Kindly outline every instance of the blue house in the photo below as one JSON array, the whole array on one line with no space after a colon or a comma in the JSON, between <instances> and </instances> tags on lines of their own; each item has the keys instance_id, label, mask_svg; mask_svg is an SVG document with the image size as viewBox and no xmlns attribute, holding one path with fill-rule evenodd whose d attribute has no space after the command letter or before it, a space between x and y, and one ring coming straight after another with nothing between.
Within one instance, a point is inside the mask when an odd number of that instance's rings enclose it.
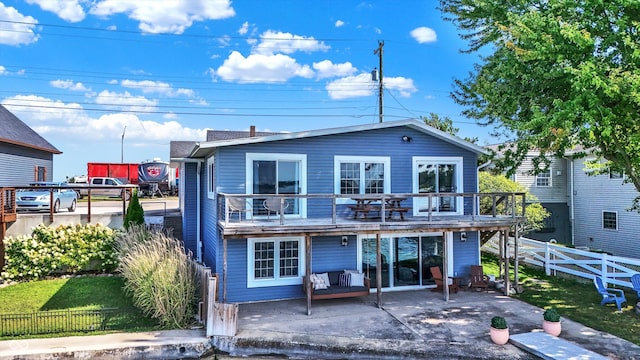
<instances>
[{"instance_id":1,"label":"blue house","mask_svg":"<svg viewBox=\"0 0 640 360\"><path fill-rule=\"evenodd\" d=\"M414 120L399 121L290 133L242 137L197 143L189 153L171 161L180 163L180 188L184 241L197 257L221 276L221 294L225 302L246 302L307 297L310 304L309 290L302 287L304 277L312 273L349 269L363 273L371 279L371 287L382 291L436 287L430 268L438 265L443 271L443 277L468 274L470 265L480 264L479 231L506 231L521 219L513 214L478 214L478 155L486 152L483 148ZM500 202L515 201L516 195L502 195Z\"/></svg>"}]
</instances>

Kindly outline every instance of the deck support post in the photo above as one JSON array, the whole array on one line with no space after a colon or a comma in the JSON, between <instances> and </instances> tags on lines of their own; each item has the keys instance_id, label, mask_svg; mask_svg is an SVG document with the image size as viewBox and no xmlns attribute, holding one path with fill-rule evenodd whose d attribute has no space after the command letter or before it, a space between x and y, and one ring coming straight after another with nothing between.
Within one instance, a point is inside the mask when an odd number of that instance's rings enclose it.
<instances>
[{"instance_id":1,"label":"deck support post","mask_svg":"<svg viewBox=\"0 0 640 360\"><path fill-rule=\"evenodd\" d=\"M382 307L382 302L381 298L382 294L382 268L381 245L381 234L376 232L376 283L377 293L376 291L377 297L377 307L380 308Z\"/></svg>"},{"instance_id":2,"label":"deck support post","mask_svg":"<svg viewBox=\"0 0 640 360\"><path fill-rule=\"evenodd\" d=\"M311 249L312 243L310 234L305 234L305 275L306 281L302 281L305 285L305 289L307 304L307 315L311 315L311 286L312 286L310 277L311 273L311 253L312 253Z\"/></svg>"},{"instance_id":3,"label":"deck support post","mask_svg":"<svg viewBox=\"0 0 640 360\"><path fill-rule=\"evenodd\" d=\"M443 268L442 272L443 290L444 299L447 303L450 299L450 296L448 278L449 280L448 273L448 244L450 235L452 237L452 232L444 232L443 234L444 242L442 251L443 255Z\"/></svg>"},{"instance_id":4,"label":"deck support post","mask_svg":"<svg viewBox=\"0 0 640 360\"><path fill-rule=\"evenodd\" d=\"M504 256L504 270L505 268L504 277L504 294L508 296L510 295L509 269L509 245L508 236L509 231L508 229L503 231L504 233L504 243L503 241L504 248L503 252Z\"/></svg>"},{"instance_id":5,"label":"deck support post","mask_svg":"<svg viewBox=\"0 0 640 360\"><path fill-rule=\"evenodd\" d=\"M519 228L518 224L515 225L514 238L514 287L517 291L519 283L519 273L518 275L519 261L518 257L519 255L519 233L518 228Z\"/></svg>"}]
</instances>

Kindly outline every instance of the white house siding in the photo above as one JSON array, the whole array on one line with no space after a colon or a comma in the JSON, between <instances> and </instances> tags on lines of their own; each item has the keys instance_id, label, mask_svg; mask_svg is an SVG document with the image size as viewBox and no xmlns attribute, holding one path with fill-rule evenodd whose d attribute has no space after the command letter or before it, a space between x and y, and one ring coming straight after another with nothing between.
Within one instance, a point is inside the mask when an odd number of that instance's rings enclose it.
<instances>
[{"instance_id":1,"label":"white house siding","mask_svg":"<svg viewBox=\"0 0 640 360\"><path fill-rule=\"evenodd\" d=\"M576 159L574 163L574 195L575 215L574 238L575 246L586 246L592 249L601 249L614 255L640 258L640 214L625 210L631 206L633 199L639 195L632 184L623 184L622 179L610 179L608 174L589 176L585 173L584 159ZM603 211L617 212L617 230L603 229L602 216Z\"/></svg>"},{"instance_id":2,"label":"white house siding","mask_svg":"<svg viewBox=\"0 0 640 360\"><path fill-rule=\"evenodd\" d=\"M567 167L565 159L554 158L551 162L550 166L551 174L551 186L547 187L542 187L536 186L536 176L529 173L533 168L531 157L527 157L517 171L515 175L515 181L524 186L531 194L536 196L541 203L567 203Z\"/></svg>"}]
</instances>

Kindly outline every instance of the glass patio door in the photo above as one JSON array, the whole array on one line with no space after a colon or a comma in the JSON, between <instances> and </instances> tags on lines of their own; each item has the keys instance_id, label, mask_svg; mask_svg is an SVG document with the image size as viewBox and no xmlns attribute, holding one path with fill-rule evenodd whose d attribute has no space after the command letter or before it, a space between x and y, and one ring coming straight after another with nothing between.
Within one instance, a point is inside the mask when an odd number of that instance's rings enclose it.
<instances>
[{"instance_id":1,"label":"glass patio door","mask_svg":"<svg viewBox=\"0 0 640 360\"><path fill-rule=\"evenodd\" d=\"M455 193L462 189L461 163L457 161L452 161L422 160L418 159L414 161L414 192L422 194ZM432 213L456 213L460 210L461 202L456 196L433 196L430 203L429 198L425 197L414 198L414 215L420 215L424 216L428 214L430 209Z\"/></svg>"},{"instance_id":2,"label":"glass patio door","mask_svg":"<svg viewBox=\"0 0 640 360\"><path fill-rule=\"evenodd\" d=\"M253 194L301 194L300 178L301 174L300 161L274 160L253 160ZM288 205L285 210L285 214L300 214L300 200L296 198L286 199ZM254 215L262 215L267 213L262 205L264 198L255 198L253 203Z\"/></svg>"},{"instance_id":3,"label":"glass patio door","mask_svg":"<svg viewBox=\"0 0 640 360\"><path fill-rule=\"evenodd\" d=\"M381 242L382 265L381 270L383 288L398 288L416 286L414 287L434 285L434 283L430 268L436 265L442 269L443 263L443 254L444 238L442 234L427 234L419 236L382 237ZM362 261L362 271L370 277L372 287L376 287L376 239L363 237L360 241L360 257Z\"/></svg>"}]
</instances>

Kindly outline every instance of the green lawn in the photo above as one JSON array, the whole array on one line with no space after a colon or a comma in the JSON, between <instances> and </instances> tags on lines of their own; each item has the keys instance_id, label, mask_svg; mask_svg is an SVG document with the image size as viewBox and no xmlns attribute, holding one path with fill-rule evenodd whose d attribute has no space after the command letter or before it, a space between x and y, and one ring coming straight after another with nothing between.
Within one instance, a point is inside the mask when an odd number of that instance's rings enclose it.
<instances>
[{"instance_id":1,"label":"green lawn","mask_svg":"<svg viewBox=\"0 0 640 360\"><path fill-rule=\"evenodd\" d=\"M131 300L123 291L123 279L117 276L103 277L85 276L76 278L44 280L21 283L6 287L0 289L0 314L29 313L39 311L66 310L89 310L115 308L124 311L127 315L114 318L110 326L113 330L122 331L140 331L156 329L157 323L143 315L133 304Z\"/></svg>"},{"instance_id":2,"label":"green lawn","mask_svg":"<svg viewBox=\"0 0 640 360\"><path fill-rule=\"evenodd\" d=\"M524 293L514 296L530 304L543 308L555 307L561 316L595 329L606 332L634 343L640 345L640 322L634 310L635 305L639 300L636 293L624 287L627 303L623 305L622 312L618 312L615 304L600 306L601 297L597 292L592 282L586 279L576 280L546 276L543 270L519 266L519 282L524 288ZM498 274L498 258L482 253L482 263L485 274ZM513 280L513 267L510 271Z\"/></svg>"}]
</instances>

